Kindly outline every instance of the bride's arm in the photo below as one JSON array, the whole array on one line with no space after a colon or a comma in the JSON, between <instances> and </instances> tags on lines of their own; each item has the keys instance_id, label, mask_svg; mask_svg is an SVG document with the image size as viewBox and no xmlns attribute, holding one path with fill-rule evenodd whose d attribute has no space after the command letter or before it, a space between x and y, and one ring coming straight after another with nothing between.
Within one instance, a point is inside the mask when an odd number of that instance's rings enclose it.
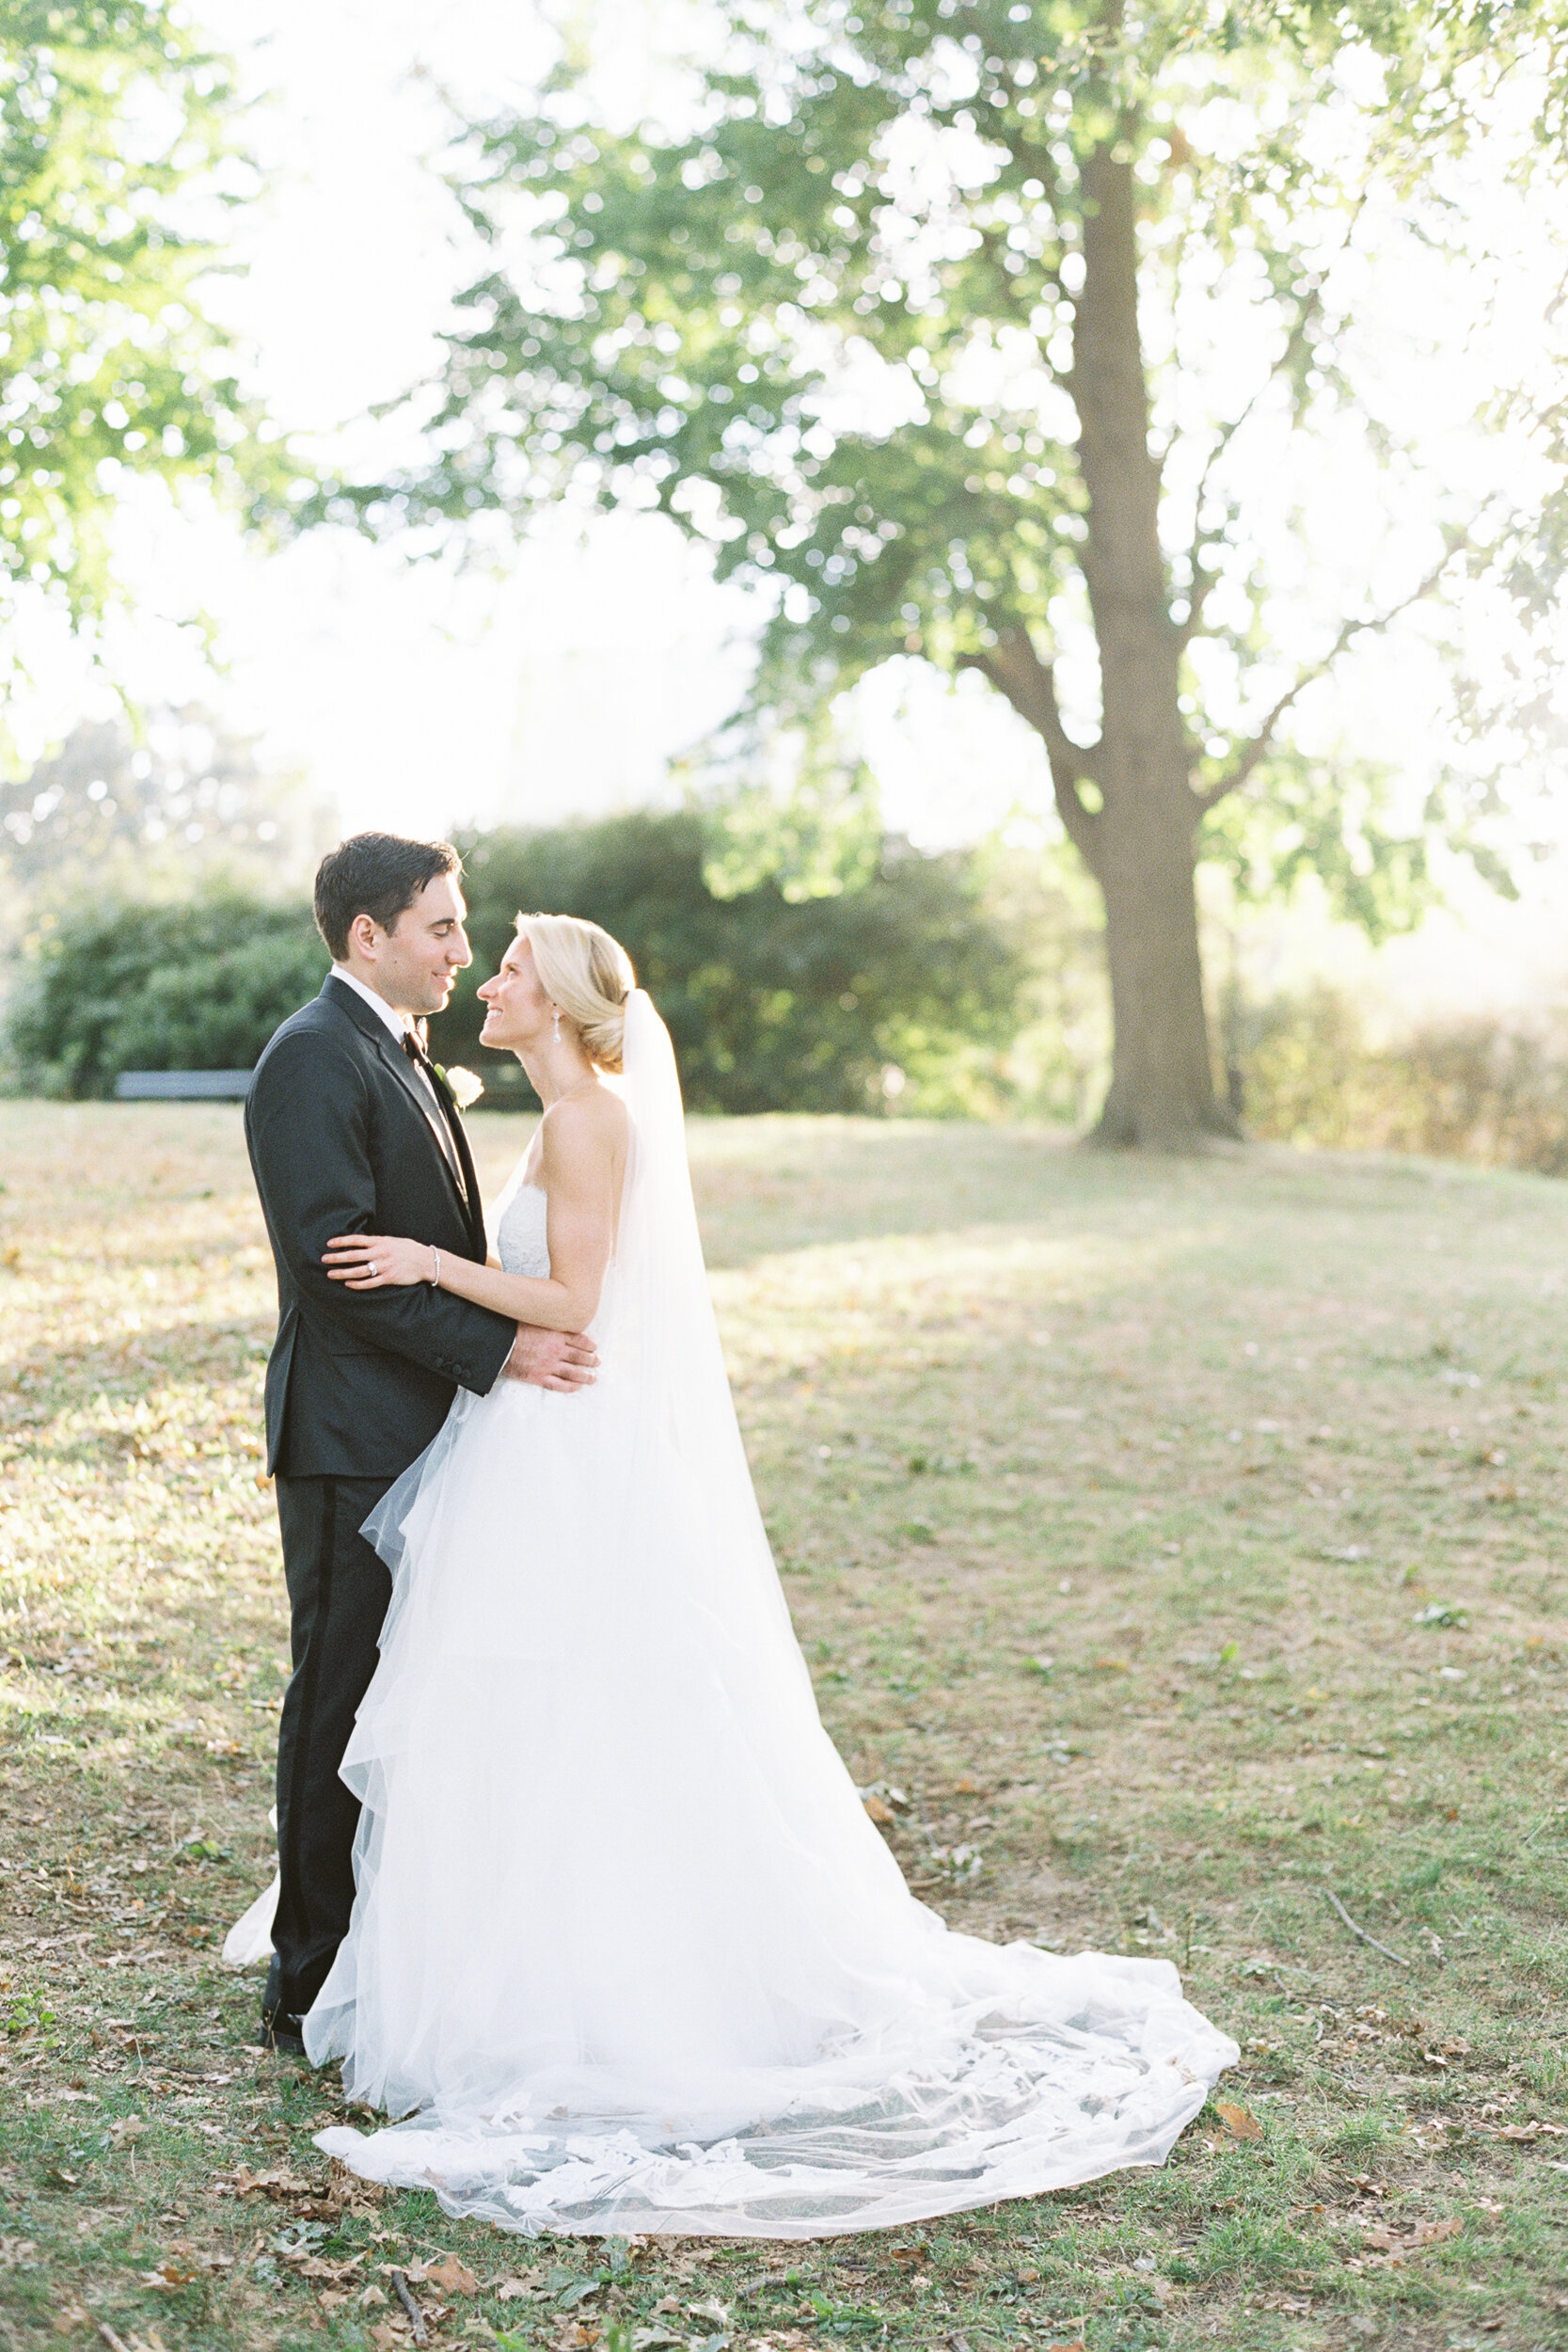
<instances>
[{"instance_id":1,"label":"bride's arm","mask_svg":"<svg viewBox=\"0 0 1568 2352\"><path fill-rule=\"evenodd\" d=\"M547 1279L518 1276L441 1252L413 1240L369 1234L334 1237L323 1255L329 1276L356 1291L438 1279L441 1289L529 1325L569 1333L583 1331L595 1313L613 1242L615 1216L615 1176L624 1110L611 1096L559 1104L544 1122L542 1159L550 1271Z\"/></svg>"}]
</instances>

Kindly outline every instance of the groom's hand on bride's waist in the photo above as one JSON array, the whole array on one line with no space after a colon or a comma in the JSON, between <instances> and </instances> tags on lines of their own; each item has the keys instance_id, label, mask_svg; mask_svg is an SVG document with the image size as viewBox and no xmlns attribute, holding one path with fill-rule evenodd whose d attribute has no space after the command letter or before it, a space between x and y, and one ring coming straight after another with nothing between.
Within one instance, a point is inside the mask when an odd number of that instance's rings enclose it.
<instances>
[{"instance_id":1,"label":"groom's hand on bride's waist","mask_svg":"<svg viewBox=\"0 0 1568 2352\"><path fill-rule=\"evenodd\" d=\"M583 1334L565 1334L536 1327L519 1325L514 1347L502 1369L503 1375L553 1391L568 1392L593 1384L599 1358L593 1341Z\"/></svg>"}]
</instances>

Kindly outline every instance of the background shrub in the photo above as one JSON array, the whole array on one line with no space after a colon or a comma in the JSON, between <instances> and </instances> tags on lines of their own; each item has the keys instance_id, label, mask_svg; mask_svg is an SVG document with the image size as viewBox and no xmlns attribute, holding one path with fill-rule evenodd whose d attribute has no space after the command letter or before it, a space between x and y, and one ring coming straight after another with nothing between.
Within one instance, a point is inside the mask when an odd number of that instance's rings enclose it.
<instances>
[{"instance_id":1,"label":"background shrub","mask_svg":"<svg viewBox=\"0 0 1568 2352\"><path fill-rule=\"evenodd\" d=\"M110 1095L120 1070L251 1068L277 1024L317 991L329 962L306 905L268 903L231 889L175 903L86 907L58 920L44 935L31 971L12 1005L8 1026L17 1076L31 1090L81 1097Z\"/></svg>"},{"instance_id":2,"label":"background shrub","mask_svg":"<svg viewBox=\"0 0 1568 2352\"><path fill-rule=\"evenodd\" d=\"M602 822L525 833L503 831L462 837L477 979L499 963L519 910L570 913L599 922L623 943L673 1033L689 1107L727 1112L916 1109L937 1115L995 1111L1007 1097L1002 1059L1022 1021L1027 968L1004 930L987 911L975 861L968 855L926 856L889 837L855 886L792 898L773 877L727 896L708 879L712 818L691 812L633 814ZM447 1013L431 1023L432 1050L443 1060L479 1068L493 1100L533 1101L516 1062L478 1047L482 1010L465 980Z\"/></svg>"},{"instance_id":3,"label":"background shrub","mask_svg":"<svg viewBox=\"0 0 1568 2352\"><path fill-rule=\"evenodd\" d=\"M1300 998L1281 998L1249 1009L1234 1026L1243 1078L1243 1110L1247 1130L1259 1136L1338 1149L1388 1149L1524 1168L1553 1175L1568 1174L1568 1021L1544 1014L1528 1029L1492 1016L1422 1025L1395 1043L1368 1043L1357 1006L1340 992L1321 986Z\"/></svg>"},{"instance_id":4,"label":"background shrub","mask_svg":"<svg viewBox=\"0 0 1568 2352\"><path fill-rule=\"evenodd\" d=\"M853 887L792 898L774 878L726 897L708 881L709 818L685 814L641 815L541 832L476 834L463 840L476 963L430 1033L436 1058L480 1068L494 1104L533 1102L515 1059L480 1050L476 983L497 968L519 909L575 913L601 922L625 943L673 1031L690 1107L717 1111L916 1109L936 1114L993 1112L1009 1098L1003 1057L1024 1015L1028 970L1004 929L986 910L976 861L966 855L925 857L895 839L883 842ZM109 1095L120 1070L250 1068L278 1023L317 991L328 961L305 904L275 904L230 887L174 903L77 907L46 930L8 1022L16 1078L33 1090L79 1096Z\"/></svg>"},{"instance_id":5,"label":"background shrub","mask_svg":"<svg viewBox=\"0 0 1568 2352\"><path fill-rule=\"evenodd\" d=\"M475 962L430 1034L436 1057L478 1069L492 1106L530 1106L534 1099L514 1057L482 1051L476 985L499 963L518 909L572 912L598 920L623 941L673 1032L689 1104L699 1111L883 1112L1082 1119L1091 1113L1103 1064L1102 983L1093 931L1049 869L990 851L925 856L895 837L879 840L844 887L793 897L776 874L727 890L713 811L632 815L544 831L474 834L463 838ZM122 1069L250 1068L278 1024L317 991L328 961L305 902L266 901L230 882L172 902L78 905L44 928L8 1011L9 1080L29 1091L105 1097ZM1492 1017L1424 1025L1395 1042L1369 1042L1356 1002L1323 984L1302 995L1225 1005L1224 1049L1249 1134L1323 1148L1410 1151L1568 1175L1568 1014L1543 1014L1528 1028Z\"/></svg>"}]
</instances>

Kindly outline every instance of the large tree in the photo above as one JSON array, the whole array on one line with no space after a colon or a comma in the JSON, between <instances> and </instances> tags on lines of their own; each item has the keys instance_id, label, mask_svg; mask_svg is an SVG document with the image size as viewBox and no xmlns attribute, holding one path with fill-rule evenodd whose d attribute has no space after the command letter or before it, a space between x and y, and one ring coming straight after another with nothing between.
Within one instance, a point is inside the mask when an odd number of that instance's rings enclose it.
<instances>
[{"instance_id":1,"label":"large tree","mask_svg":"<svg viewBox=\"0 0 1568 2352\"><path fill-rule=\"evenodd\" d=\"M1471 139L1504 119L1510 69L1552 82L1542 10L1408 0L1207 7L1173 0L736 0L679 123L608 126L580 69L564 68L532 111L480 125L462 192L497 261L473 287L431 411L437 456L425 473L340 498L373 521L534 510L573 479L605 501L651 504L714 542L721 574L775 584L756 691L761 705L805 711L894 656L978 671L1038 735L1063 824L1102 892L1115 1031L1114 1074L1097 1133L1107 1143L1183 1148L1234 1124L1214 1090L1200 965L1194 873L1207 814L1243 787L1305 795L1306 831L1334 832L1283 731L1298 694L1358 640L1436 586L1461 541L1460 520L1393 533L1381 587L1280 644L1279 500L1247 491L1291 461L1268 443L1359 415L1387 452L1398 437L1353 378L1354 306L1370 298L1363 249L1417 218L1429 243L1455 217ZM1092 645L1097 680L1086 693L1062 660L1077 631Z\"/></svg>"},{"instance_id":2,"label":"large tree","mask_svg":"<svg viewBox=\"0 0 1568 2352\"><path fill-rule=\"evenodd\" d=\"M230 72L172 0L8 0L0 14L0 619L13 621L19 596L54 596L79 625L101 614L113 594L112 520L131 477L209 484L255 510L279 488L279 453L259 438L257 417L242 394L228 337L203 309L203 282L217 263L224 212L253 178L235 150L239 110Z\"/></svg>"},{"instance_id":3,"label":"large tree","mask_svg":"<svg viewBox=\"0 0 1568 2352\"><path fill-rule=\"evenodd\" d=\"M32 934L83 898L176 898L218 884L298 889L333 834L333 814L293 777L259 764L254 742L230 734L209 712L192 707L145 711L136 729L123 718L83 722L54 750L17 779L0 779L0 882L9 885L0 915L0 946L10 946L14 925Z\"/></svg>"}]
</instances>

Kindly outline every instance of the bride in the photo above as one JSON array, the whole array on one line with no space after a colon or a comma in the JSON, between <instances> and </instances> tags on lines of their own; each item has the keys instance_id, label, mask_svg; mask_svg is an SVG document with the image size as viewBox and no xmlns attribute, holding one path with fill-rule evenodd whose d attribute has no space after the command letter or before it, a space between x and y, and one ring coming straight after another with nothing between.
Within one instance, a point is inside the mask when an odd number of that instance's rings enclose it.
<instances>
[{"instance_id":1,"label":"bride","mask_svg":"<svg viewBox=\"0 0 1568 2352\"><path fill-rule=\"evenodd\" d=\"M486 984L483 1043L517 1053L545 1106L539 1131L499 1202L499 1263L483 1268L392 1236L344 1236L327 1253L333 1276L358 1288L430 1280L532 1325L594 1332L604 1368L594 1389L568 1396L505 1381L484 1398L461 1393L441 1433L366 1523L395 1581L380 1657L341 1769L362 1804L353 1925L303 2029L312 2061L341 2058L346 2096L406 2119L378 2131L327 2130L317 2143L367 2178L435 2190L445 2209L516 2231L803 2238L909 2222L1163 2161L1236 2048L1183 1999L1170 1963L1090 1953L1067 1958L954 1933L911 1894L821 1725L757 1511L709 1301L687 1167L678 1081L669 1036L621 948L594 924L532 914Z\"/></svg>"}]
</instances>

